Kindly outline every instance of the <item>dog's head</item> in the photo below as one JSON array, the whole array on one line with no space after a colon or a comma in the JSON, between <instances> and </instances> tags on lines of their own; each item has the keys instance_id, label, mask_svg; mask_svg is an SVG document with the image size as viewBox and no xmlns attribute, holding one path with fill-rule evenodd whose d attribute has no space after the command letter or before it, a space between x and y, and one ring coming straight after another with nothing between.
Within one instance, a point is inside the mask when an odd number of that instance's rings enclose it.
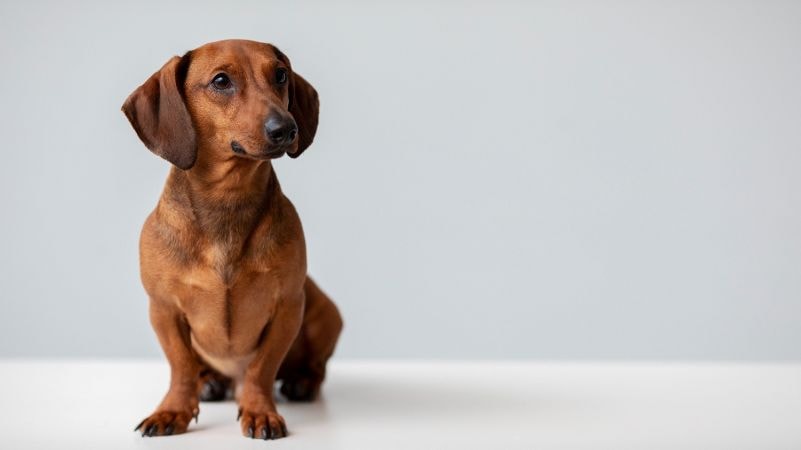
<instances>
[{"instance_id":1,"label":"dog's head","mask_svg":"<svg viewBox=\"0 0 801 450\"><path fill-rule=\"evenodd\" d=\"M276 158L286 154L296 158L311 144L317 128L319 107L317 92L308 82L292 70L289 59L273 45L250 41L230 40L211 43L171 59L128 97L122 109L140 138L150 150L182 169L190 169L195 163L199 152L214 152L222 156L235 155L241 157L260 160Z\"/></svg>"}]
</instances>

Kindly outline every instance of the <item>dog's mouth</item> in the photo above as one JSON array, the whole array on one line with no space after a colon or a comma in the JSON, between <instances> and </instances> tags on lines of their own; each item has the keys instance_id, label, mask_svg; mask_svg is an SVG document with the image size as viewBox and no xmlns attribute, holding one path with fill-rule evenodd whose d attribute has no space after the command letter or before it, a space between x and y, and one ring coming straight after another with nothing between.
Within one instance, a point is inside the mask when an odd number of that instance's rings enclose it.
<instances>
[{"instance_id":1,"label":"dog's mouth","mask_svg":"<svg viewBox=\"0 0 801 450\"><path fill-rule=\"evenodd\" d=\"M232 151L236 154L261 160L272 159L276 159L285 155L287 150L287 146L266 146L257 154L248 153L243 146L236 141L232 141L231 144Z\"/></svg>"}]
</instances>

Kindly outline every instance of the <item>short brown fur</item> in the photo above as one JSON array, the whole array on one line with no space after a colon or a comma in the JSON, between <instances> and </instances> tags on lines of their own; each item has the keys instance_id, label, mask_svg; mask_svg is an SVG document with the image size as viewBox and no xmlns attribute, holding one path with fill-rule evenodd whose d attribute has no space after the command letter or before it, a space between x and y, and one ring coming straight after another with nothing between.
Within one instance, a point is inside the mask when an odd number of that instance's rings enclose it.
<instances>
[{"instance_id":1,"label":"short brown fur","mask_svg":"<svg viewBox=\"0 0 801 450\"><path fill-rule=\"evenodd\" d=\"M244 436L277 439L287 434L283 418L277 413L272 391L275 380L282 380L281 392L292 400L311 400L317 395L343 324L335 305L306 274L306 252L302 226L295 209L283 193L269 159L285 153L297 158L311 143L316 131L319 105L315 88L291 70L288 58L270 44L233 40L210 43L179 57L172 58L126 100L123 110L146 147L174 164L157 207L146 220L140 239L141 278L150 300L150 320L172 369L169 390L158 408L137 427L144 435L153 436L184 432L199 409L199 393L218 392L235 384ZM291 115L297 125L297 139L284 146L272 145L262 130L269 114ZM229 74L233 87L231 92L217 90L210 83L218 72ZM282 68L290 73L287 83L278 83L273 75ZM235 140L245 152L231 151ZM208 382L218 382L210 392Z\"/></svg>"}]
</instances>

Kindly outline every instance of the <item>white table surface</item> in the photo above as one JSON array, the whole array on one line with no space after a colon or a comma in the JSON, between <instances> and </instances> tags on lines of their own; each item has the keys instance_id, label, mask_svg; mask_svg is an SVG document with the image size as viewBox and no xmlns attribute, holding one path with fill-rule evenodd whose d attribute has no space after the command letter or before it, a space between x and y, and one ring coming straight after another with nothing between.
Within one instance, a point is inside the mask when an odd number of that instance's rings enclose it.
<instances>
[{"instance_id":1,"label":"white table surface","mask_svg":"<svg viewBox=\"0 0 801 450\"><path fill-rule=\"evenodd\" d=\"M382 450L401 449L759 449L801 449L801 364L644 363L494 362L475 363L386 361L382 362L334 361L322 400L312 404L279 404L279 410L286 419L291 435L279 441L248 440L240 435L234 402L202 403L198 424L193 423L185 435L143 438L131 429L156 406L168 384L167 364L160 361L52 361L0 360L0 449L54 448L61 449L236 449L241 448Z\"/></svg>"}]
</instances>

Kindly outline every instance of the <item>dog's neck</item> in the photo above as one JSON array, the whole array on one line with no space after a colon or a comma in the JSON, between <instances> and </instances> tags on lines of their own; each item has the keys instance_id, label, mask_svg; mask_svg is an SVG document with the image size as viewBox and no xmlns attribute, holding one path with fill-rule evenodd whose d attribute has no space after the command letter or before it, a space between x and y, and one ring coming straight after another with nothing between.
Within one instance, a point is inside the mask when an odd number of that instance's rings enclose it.
<instances>
[{"instance_id":1,"label":"dog's neck","mask_svg":"<svg viewBox=\"0 0 801 450\"><path fill-rule=\"evenodd\" d=\"M185 215L210 239L222 242L228 245L238 246L248 237L258 223L259 219L281 191L270 161L258 161L235 157L215 161L199 158L192 169L185 171L175 168L171 171L165 192L172 204Z\"/></svg>"}]
</instances>

